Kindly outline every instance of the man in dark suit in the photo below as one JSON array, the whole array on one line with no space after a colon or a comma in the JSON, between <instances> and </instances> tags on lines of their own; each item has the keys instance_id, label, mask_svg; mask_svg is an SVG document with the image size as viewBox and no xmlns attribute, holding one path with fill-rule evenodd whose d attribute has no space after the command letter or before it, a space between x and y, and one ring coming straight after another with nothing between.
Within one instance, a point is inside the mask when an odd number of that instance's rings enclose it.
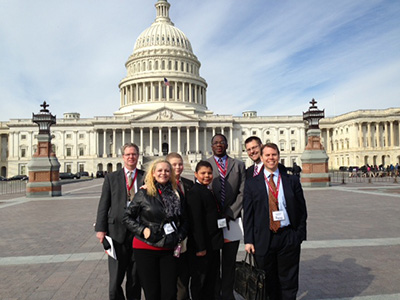
<instances>
[{"instance_id":1,"label":"man in dark suit","mask_svg":"<svg viewBox=\"0 0 400 300\"><path fill-rule=\"evenodd\" d=\"M260 138L256 136L251 136L245 140L245 148L247 153L249 157L254 163L253 165L246 169L246 179L258 175L263 167L263 164L260 157L261 156L261 152L262 142Z\"/></svg>"},{"instance_id":2,"label":"man in dark suit","mask_svg":"<svg viewBox=\"0 0 400 300\"><path fill-rule=\"evenodd\" d=\"M121 149L123 154L124 168L108 174L104 180L101 197L99 203L96 223L95 228L97 238L103 243L106 235L111 237L116 252L117 260L108 256L109 276L109 300L126 300L141 299L141 287L137 278L136 267L133 255L132 246L133 234L127 230L125 226L122 222L126 207L128 206L134 195L143 183L144 172L136 168L139 155L139 149L137 145L130 143L126 143ZM126 273L126 299L121 286Z\"/></svg>"},{"instance_id":3,"label":"man in dark suit","mask_svg":"<svg viewBox=\"0 0 400 300\"><path fill-rule=\"evenodd\" d=\"M258 267L266 270L267 280L267 294L270 300L281 299L285 300L296 299L298 288L298 279L300 255L300 245L306 238L306 227L307 211L303 191L298 177L281 172L278 166L280 156L277 144L267 143L261 147L261 159L264 165L264 170L258 176L251 178L246 181L243 206L244 212L244 234L245 250L249 253L254 253Z\"/></svg>"},{"instance_id":4,"label":"man in dark suit","mask_svg":"<svg viewBox=\"0 0 400 300\"><path fill-rule=\"evenodd\" d=\"M245 176L245 166L243 162L229 157L226 152L228 147L227 138L221 134L216 134L211 141L213 156L207 159L211 164L213 168L213 174L212 189L221 207L222 213L226 219L227 227L229 230L230 222L234 222L237 218L241 217ZM229 241L225 239L225 242L222 249L222 274L220 288L218 284L217 297L219 297L219 288L223 300L234 300L233 290L236 258L240 240L240 237L237 240Z\"/></svg>"}]
</instances>

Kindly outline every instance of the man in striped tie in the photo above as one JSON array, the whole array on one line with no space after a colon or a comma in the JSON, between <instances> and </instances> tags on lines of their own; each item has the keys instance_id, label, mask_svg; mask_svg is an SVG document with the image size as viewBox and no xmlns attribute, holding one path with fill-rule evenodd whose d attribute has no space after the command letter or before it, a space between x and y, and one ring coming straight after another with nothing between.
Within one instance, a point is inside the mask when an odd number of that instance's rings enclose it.
<instances>
[{"instance_id":1,"label":"man in striped tie","mask_svg":"<svg viewBox=\"0 0 400 300\"><path fill-rule=\"evenodd\" d=\"M246 169L246 179L256 176L261 172L259 171L263 168L263 164L260 157L260 152L262 144L261 140L259 137L255 136L251 136L245 140L245 147L247 154L249 157L254 163L253 165Z\"/></svg>"},{"instance_id":2,"label":"man in striped tie","mask_svg":"<svg viewBox=\"0 0 400 300\"><path fill-rule=\"evenodd\" d=\"M227 139L223 134L217 134L211 139L211 144L213 155L208 160L211 164L213 168L213 176L212 189L219 204L222 209L222 213L226 219L226 226L229 231L230 222L232 224L241 215L245 177L245 166L243 162L232 158L227 155L228 144ZM240 237L236 240L226 240L222 249L222 274L220 282L217 283L216 299L230 300L234 300L233 290L236 258L240 240Z\"/></svg>"}]
</instances>

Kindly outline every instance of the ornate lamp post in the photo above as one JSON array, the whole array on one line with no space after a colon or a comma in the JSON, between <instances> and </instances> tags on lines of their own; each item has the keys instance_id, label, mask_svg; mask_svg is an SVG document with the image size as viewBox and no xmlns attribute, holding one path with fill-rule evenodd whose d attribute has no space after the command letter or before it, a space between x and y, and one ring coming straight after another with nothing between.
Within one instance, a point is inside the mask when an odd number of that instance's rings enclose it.
<instances>
[{"instance_id":1,"label":"ornate lamp post","mask_svg":"<svg viewBox=\"0 0 400 300\"><path fill-rule=\"evenodd\" d=\"M27 189L26 193L27 197L61 196L61 185L59 181L59 171L60 165L56 156L52 150L50 128L51 125L56 124L56 117L51 114L47 108L49 106L45 100L41 106L42 108L38 114L33 114L32 121L39 126L39 132L37 138L38 141L37 150L28 164L29 174L29 182L27 185Z\"/></svg>"},{"instance_id":2,"label":"ornate lamp post","mask_svg":"<svg viewBox=\"0 0 400 300\"><path fill-rule=\"evenodd\" d=\"M303 186L312 187L318 187L329 186L330 184L328 169L328 157L323 146L320 141L320 137L319 120L324 118L324 110L319 110L316 105L317 101L313 98L310 102L311 105L308 111L303 112L303 120L308 123L307 138L307 145L301 157L303 169L301 181Z\"/></svg>"}]
</instances>

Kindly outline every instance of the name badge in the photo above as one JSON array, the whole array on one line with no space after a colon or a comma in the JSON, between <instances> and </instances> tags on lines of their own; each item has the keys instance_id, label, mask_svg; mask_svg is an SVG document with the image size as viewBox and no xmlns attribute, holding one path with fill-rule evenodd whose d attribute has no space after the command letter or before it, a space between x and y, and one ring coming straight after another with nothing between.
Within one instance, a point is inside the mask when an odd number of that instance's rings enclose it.
<instances>
[{"instance_id":1,"label":"name badge","mask_svg":"<svg viewBox=\"0 0 400 300\"><path fill-rule=\"evenodd\" d=\"M281 221L285 220L284 214L283 211L273 211L272 213L273 217L273 221Z\"/></svg>"},{"instance_id":2,"label":"name badge","mask_svg":"<svg viewBox=\"0 0 400 300\"><path fill-rule=\"evenodd\" d=\"M218 219L218 228L223 228L227 227L226 219L224 218L222 219Z\"/></svg>"},{"instance_id":3,"label":"name badge","mask_svg":"<svg viewBox=\"0 0 400 300\"><path fill-rule=\"evenodd\" d=\"M166 235L173 233L175 230L171 223L166 223L163 227L164 231Z\"/></svg>"}]
</instances>

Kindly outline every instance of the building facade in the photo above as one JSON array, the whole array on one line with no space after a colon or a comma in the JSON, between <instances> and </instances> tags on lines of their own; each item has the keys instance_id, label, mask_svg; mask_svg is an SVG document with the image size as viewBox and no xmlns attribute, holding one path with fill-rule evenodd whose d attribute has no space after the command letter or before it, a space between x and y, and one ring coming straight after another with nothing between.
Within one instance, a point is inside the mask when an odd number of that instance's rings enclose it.
<instances>
[{"instance_id":1,"label":"building facade","mask_svg":"<svg viewBox=\"0 0 400 300\"><path fill-rule=\"evenodd\" d=\"M329 168L335 168L342 166L346 166L381 165L386 166L392 164L400 163L400 129L399 125L400 119L400 108L390 108L383 110L360 110L348 113L332 118L325 118L320 121L320 127L323 144L329 157Z\"/></svg>"},{"instance_id":2,"label":"building facade","mask_svg":"<svg viewBox=\"0 0 400 300\"><path fill-rule=\"evenodd\" d=\"M222 115L215 114L207 109L207 81L199 75L201 64L194 53L189 40L183 32L174 26L169 16L170 4L165 0L158 0L155 5L156 9L156 18L150 27L143 31L136 41L134 48L125 65L127 72L126 77L119 82L120 94L119 98L120 108L112 116L104 117L80 118L79 112L65 113L52 128L53 140L53 149L61 165L60 172L70 172L87 171L94 174L97 170L113 171L121 167L120 147L127 142L133 142L139 145L141 154L138 164L142 165L156 156L165 155L170 152L177 152L182 154L186 163L193 168L198 161L211 155L211 137L218 132L228 137L228 154L251 164L244 149L244 140L251 135L257 135L265 142L274 142L280 147L282 163L290 167L295 162L301 166L300 157L305 148L306 138L306 126L301 115L295 116L258 116L256 111L244 111L242 116ZM328 118L321 121L322 137L330 159L329 164L332 169L343 165L361 164L367 161L371 164L375 160L385 159L385 163L395 163L399 161L399 131L400 109L389 109L381 111L357 111L333 118ZM9 177L18 174L28 174L27 165L36 149L37 126L29 119L12 119L0 123L1 145L0 161L1 175ZM371 151L365 156L367 147ZM374 147L375 140L378 146Z\"/></svg>"}]
</instances>

